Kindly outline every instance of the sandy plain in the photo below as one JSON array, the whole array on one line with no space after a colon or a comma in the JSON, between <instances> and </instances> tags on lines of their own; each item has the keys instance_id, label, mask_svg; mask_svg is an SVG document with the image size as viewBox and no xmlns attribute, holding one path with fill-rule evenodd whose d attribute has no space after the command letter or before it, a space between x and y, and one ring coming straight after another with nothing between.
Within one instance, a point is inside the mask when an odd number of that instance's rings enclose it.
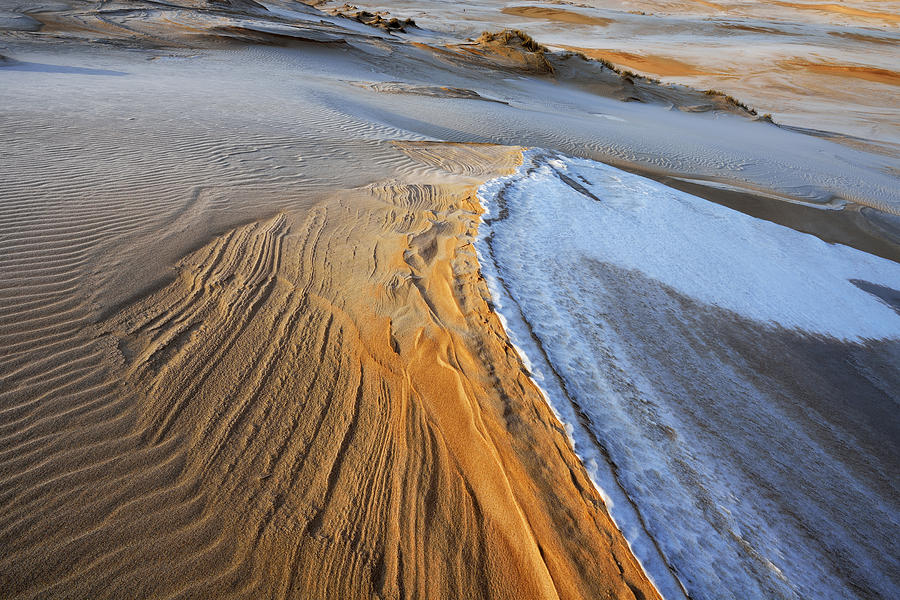
<instances>
[{"instance_id":1,"label":"sandy plain","mask_svg":"<svg viewBox=\"0 0 900 600\"><path fill-rule=\"evenodd\" d=\"M890 0L866 0L829 3L810 1L793 2L645 0L599 0L518 2L463 0L454 4L398 0L390 3L391 13L462 36L477 37L481 31L511 26L526 30L541 43L557 48L576 47L593 56L604 58L624 68L668 82L688 84L699 89L721 90L766 113L771 113L777 121L813 129L836 132L889 144L889 151L896 153L900 137L898 108L896 103L900 4ZM375 0L354 3L375 10L383 7ZM339 6L340 2L326 2L322 7Z\"/></svg>"},{"instance_id":2,"label":"sandy plain","mask_svg":"<svg viewBox=\"0 0 900 600\"><path fill-rule=\"evenodd\" d=\"M692 189L693 193L897 260L897 158L769 124L721 97L624 76L577 56L528 51L518 39L471 43L426 29L386 32L291 1L235 2L4 2L0 33L2 130L0 212L0 590L14 598L79 597L441 597L654 598L656 591L613 523L561 426L537 389L494 312L472 246L481 209L474 195L479 184L517 167L523 146L544 146L611 162Z\"/></svg>"}]
</instances>

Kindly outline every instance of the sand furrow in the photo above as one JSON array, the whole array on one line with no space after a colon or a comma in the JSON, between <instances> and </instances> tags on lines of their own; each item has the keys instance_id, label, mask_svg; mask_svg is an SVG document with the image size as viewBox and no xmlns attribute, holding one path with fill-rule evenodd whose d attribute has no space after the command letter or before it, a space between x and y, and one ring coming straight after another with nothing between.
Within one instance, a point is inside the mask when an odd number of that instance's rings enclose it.
<instances>
[{"instance_id":1,"label":"sand furrow","mask_svg":"<svg viewBox=\"0 0 900 600\"><path fill-rule=\"evenodd\" d=\"M1 412L2 502L18 506L0 520L0 540L16 550L0 562L0 575L14 593L23 597L71 593L106 597L102 589L146 589L156 596L347 597L379 595L575 597L608 591L631 596L626 580L653 593L631 558L624 580L604 541L615 531L589 484L573 489L569 470L581 468L569 449L566 468L548 471L527 448L531 442L565 448L568 444L539 394L527 381L488 307L471 250L458 255L477 225L476 184L493 172L515 166L518 153L494 147L418 145L401 148L398 171L430 180L426 184L393 181L335 194L328 200L229 229L183 258L170 282L122 305L89 333L96 341L73 345L53 334L86 313L84 304L68 302L65 287L52 300L59 310L43 312L24 293L6 314L30 318L27 331L6 320L9 336L26 335L28 342L4 364L6 377L18 385ZM544 442L512 439L502 404L513 401L496 383L517 382L515 396ZM566 540L552 521L582 519L599 526ZM76 515L46 495L51 488L55 497L82 495ZM555 499L537 494L528 473L539 473ZM49 567L38 567L37 535L48 552ZM92 244L103 244L104 221L98 219ZM32 293L56 273L50 270L35 278ZM576 574L563 556L591 565ZM70 278L77 282L86 263L73 262Z\"/></svg>"}]
</instances>

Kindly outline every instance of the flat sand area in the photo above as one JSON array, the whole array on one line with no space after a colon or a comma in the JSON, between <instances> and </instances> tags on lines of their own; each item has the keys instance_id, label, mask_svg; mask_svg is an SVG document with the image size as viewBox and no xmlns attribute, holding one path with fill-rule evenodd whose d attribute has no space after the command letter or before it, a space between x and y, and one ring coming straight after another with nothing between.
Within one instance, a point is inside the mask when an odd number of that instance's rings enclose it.
<instances>
[{"instance_id":1,"label":"flat sand area","mask_svg":"<svg viewBox=\"0 0 900 600\"><path fill-rule=\"evenodd\" d=\"M582 25L591 25L602 26L610 24L613 20L588 15L559 8L535 6L519 6L515 7L506 7L501 11L503 14L530 18L548 20L562 23L566 23Z\"/></svg>"}]
</instances>

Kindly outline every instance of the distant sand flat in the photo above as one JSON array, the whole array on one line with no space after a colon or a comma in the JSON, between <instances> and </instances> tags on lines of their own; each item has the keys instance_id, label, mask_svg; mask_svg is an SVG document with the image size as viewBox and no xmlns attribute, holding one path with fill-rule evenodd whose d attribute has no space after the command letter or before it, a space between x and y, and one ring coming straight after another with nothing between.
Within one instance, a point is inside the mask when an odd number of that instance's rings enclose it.
<instances>
[{"instance_id":1,"label":"distant sand flat","mask_svg":"<svg viewBox=\"0 0 900 600\"><path fill-rule=\"evenodd\" d=\"M595 49L572 46L560 46L568 50L579 52L590 58L606 60L617 65L630 69L665 77L676 76L709 75L710 73L695 66L676 59L663 56L644 55L607 49Z\"/></svg>"},{"instance_id":2,"label":"distant sand flat","mask_svg":"<svg viewBox=\"0 0 900 600\"><path fill-rule=\"evenodd\" d=\"M788 68L800 68L821 74L862 79L868 81L890 85L900 86L900 73L890 70L854 65L846 65L814 62L800 59L781 61L781 65Z\"/></svg>"},{"instance_id":3,"label":"distant sand flat","mask_svg":"<svg viewBox=\"0 0 900 600\"><path fill-rule=\"evenodd\" d=\"M692 3L701 5L720 11L727 11L728 9L727 7L721 4L710 2L706 0L691 0Z\"/></svg>"},{"instance_id":4,"label":"distant sand flat","mask_svg":"<svg viewBox=\"0 0 900 600\"><path fill-rule=\"evenodd\" d=\"M538 6L517 6L513 7L506 7L502 9L501 13L515 16L574 24L585 25L606 26L614 21L611 19L586 15L573 11L557 8Z\"/></svg>"},{"instance_id":5,"label":"distant sand flat","mask_svg":"<svg viewBox=\"0 0 900 600\"><path fill-rule=\"evenodd\" d=\"M845 5L832 3L812 3L786 2L777 0L772 3L780 6L802 10L810 10L836 13L868 19L878 20L889 23L900 23L900 15L896 14L867 10Z\"/></svg>"}]
</instances>

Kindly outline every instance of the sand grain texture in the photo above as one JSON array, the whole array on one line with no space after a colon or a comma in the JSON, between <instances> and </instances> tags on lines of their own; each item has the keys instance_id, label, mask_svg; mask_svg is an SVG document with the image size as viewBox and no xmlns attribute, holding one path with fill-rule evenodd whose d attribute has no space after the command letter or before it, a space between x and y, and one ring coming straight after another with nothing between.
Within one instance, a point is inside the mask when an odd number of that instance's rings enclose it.
<instances>
[{"instance_id":1,"label":"sand grain texture","mask_svg":"<svg viewBox=\"0 0 900 600\"><path fill-rule=\"evenodd\" d=\"M411 144L400 147L427 183L392 181L335 193L323 201L231 229L180 260L174 281L124 306L99 324L48 325L60 339L45 363L22 354L6 356L23 364L4 385L4 424L0 580L8 597L181 597L326 598L343 597L650 598L655 594L609 517L559 425L530 381L490 307L471 244L481 208L473 196L479 181L516 165L517 149ZM5 328L27 348L28 334L43 329L34 321L11 326ZM31 271L44 290L58 285L49 264L43 277ZM42 293L35 288L17 305L22 312Z\"/></svg>"}]
</instances>

